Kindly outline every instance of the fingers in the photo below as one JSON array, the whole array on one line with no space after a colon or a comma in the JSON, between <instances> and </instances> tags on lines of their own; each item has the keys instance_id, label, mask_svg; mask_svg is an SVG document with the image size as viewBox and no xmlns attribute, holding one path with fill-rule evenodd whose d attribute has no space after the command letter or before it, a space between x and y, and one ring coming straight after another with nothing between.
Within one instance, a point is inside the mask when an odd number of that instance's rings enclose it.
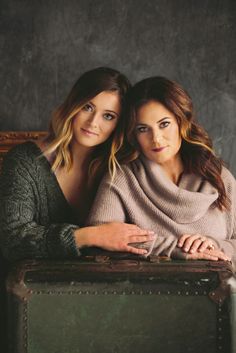
<instances>
[{"instance_id":1,"label":"fingers","mask_svg":"<svg viewBox=\"0 0 236 353\"><path fill-rule=\"evenodd\" d=\"M145 249L132 247L132 246L127 245L124 250L125 251L135 254L140 255L144 255L148 253L149 252Z\"/></svg>"},{"instance_id":2,"label":"fingers","mask_svg":"<svg viewBox=\"0 0 236 353\"><path fill-rule=\"evenodd\" d=\"M225 254L221 251L216 249L217 250L212 250L206 249L204 253L207 254L209 254L213 256L217 256L218 258L218 260L229 261L230 261L230 258Z\"/></svg>"},{"instance_id":3,"label":"fingers","mask_svg":"<svg viewBox=\"0 0 236 353\"><path fill-rule=\"evenodd\" d=\"M127 230L127 234L130 236L134 236L134 235L138 236L147 235L154 235L155 233L154 231L143 229L141 229L137 227L135 228L130 228Z\"/></svg>"},{"instance_id":4,"label":"fingers","mask_svg":"<svg viewBox=\"0 0 236 353\"><path fill-rule=\"evenodd\" d=\"M214 254L207 253L203 253L195 252L197 253L190 254L186 254L186 259L189 260L204 260L217 261L219 260L218 256L212 255Z\"/></svg>"},{"instance_id":5,"label":"fingers","mask_svg":"<svg viewBox=\"0 0 236 353\"><path fill-rule=\"evenodd\" d=\"M185 252L191 253L195 253L196 251L203 252L207 249L215 250L215 246L212 239L204 236L202 236L199 234L191 234L193 235L187 234L183 234L185 235L181 236L178 242L177 246L183 248L181 249Z\"/></svg>"},{"instance_id":6,"label":"fingers","mask_svg":"<svg viewBox=\"0 0 236 353\"><path fill-rule=\"evenodd\" d=\"M182 247L184 252L192 252L191 253L195 252L206 238L204 237L202 237L198 234L192 234L194 235L187 234L183 234L185 235L181 236L178 242L178 247ZM190 250L191 248L191 251Z\"/></svg>"},{"instance_id":7,"label":"fingers","mask_svg":"<svg viewBox=\"0 0 236 353\"><path fill-rule=\"evenodd\" d=\"M129 236L128 241L128 243L140 243L145 242L152 241L156 239L156 235L143 235L137 236L131 235L133 236Z\"/></svg>"}]
</instances>

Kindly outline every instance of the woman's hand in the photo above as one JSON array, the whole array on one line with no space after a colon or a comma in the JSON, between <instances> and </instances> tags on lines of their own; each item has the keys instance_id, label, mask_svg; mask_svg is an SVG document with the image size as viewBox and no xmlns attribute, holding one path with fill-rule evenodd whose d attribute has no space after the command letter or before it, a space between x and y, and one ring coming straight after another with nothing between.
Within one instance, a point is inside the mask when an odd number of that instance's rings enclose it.
<instances>
[{"instance_id":1,"label":"woman's hand","mask_svg":"<svg viewBox=\"0 0 236 353\"><path fill-rule=\"evenodd\" d=\"M211 238L204 236L199 235L201 234L183 234L179 239L177 245L184 252L192 254L199 252L201 253L206 251L204 250L217 250L218 246L216 242Z\"/></svg>"},{"instance_id":2,"label":"woman's hand","mask_svg":"<svg viewBox=\"0 0 236 353\"><path fill-rule=\"evenodd\" d=\"M187 253L182 251L180 248L176 248L173 253L173 258L189 260L201 260L220 261L218 260L226 261L230 261L230 258L227 256L221 251L217 249L211 250L213 249L206 249L202 252Z\"/></svg>"},{"instance_id":3,"label":"woman's hand","mask_svg":"<svg viewBox=\"0 0 236 353\"><path fill-rule=\"evenodd\" d=\"M155 236L153 231L144 230L135 225L131 224L124 223L112 222L113 223L108 223L98 226L86 227L75 230L75 234L76 244L78 248L89 246L94 246L102 248L111 251L116 251L129 252L134 254L143 255L147 254L147 250L142 248L137 248L129 244L134 243L142 243L154 240Z\"/></svg>"}]
</instances>

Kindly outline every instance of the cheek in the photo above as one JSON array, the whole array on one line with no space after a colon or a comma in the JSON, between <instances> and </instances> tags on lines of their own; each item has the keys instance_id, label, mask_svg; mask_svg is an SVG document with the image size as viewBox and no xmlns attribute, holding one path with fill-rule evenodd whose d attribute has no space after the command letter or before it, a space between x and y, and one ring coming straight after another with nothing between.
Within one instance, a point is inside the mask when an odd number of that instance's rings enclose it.
<instances>
[{"instance_id":1,"label":"cheek","mask_svg":"<svg viewBox=\"0 0 236 353\"><path fill-rule=\"evenodd\" d=\"M107 123L106 123L103 128L104 135L105 133L108 136L112 134L115 129L116 129L117 125L118 122L116 121L112 122L114 121Z\"/></svg>"},{"instance_id":2,"label":"cheek","mask_svg":"<svg viewBox=\"0 0 236 353\"><path fill-rule=\"evenodd\" d=\"M138 135L137 134L136 139L137 144L141 150L143 150L147 147L148 143L149 145L147 137L141 134L142 135Z\"/></svg>"}]
</instances>

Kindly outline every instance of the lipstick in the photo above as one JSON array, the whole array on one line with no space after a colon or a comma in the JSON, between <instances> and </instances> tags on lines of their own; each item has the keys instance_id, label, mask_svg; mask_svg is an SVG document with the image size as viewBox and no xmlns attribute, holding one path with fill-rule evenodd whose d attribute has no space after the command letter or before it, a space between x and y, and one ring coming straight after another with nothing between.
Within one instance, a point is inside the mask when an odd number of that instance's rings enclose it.
<instances>
[{"instance_id":1,"label":"lipstick","mask_svg":"<svg viewBox=\"0 0 236 353\"><path fill-rule=\"evenodd\" d=\"M155 148L151 150L154 152L159 152L163 151L166 147L158 147L160 148Z\"/></svg>"}]
</instances>

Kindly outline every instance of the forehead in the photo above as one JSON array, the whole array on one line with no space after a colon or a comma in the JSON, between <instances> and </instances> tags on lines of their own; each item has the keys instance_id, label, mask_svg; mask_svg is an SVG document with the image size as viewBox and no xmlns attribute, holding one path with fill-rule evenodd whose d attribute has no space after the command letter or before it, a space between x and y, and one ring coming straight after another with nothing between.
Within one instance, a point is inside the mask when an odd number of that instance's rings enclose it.
<instances>
[{"instance_id":1,"label":"forehead","mask_svg":"<svg viewBox=\"0 0 236 353\"><path fill-rule=\"evenodd\" d=\"M151 100L140 107L137 112L137 122L144 122L142 123L149 122L156 122L166 117L167 118L176 119L174 114L169 110L162 104L159 102L152 100Z\"/></svg>"},{"instance_id":2,"label":"forehead","mask_svg":"<svg viewBox=\"0 0 236 353\"><path fill-rule=\"evenodd\" d=\"M120 103L120 99L119 95L117 91L103 91L91 99L90 102L91 102L98 108L104 110L111 110L117 112L119 112L121 107Z\"/></svg>"}]
</instances>

